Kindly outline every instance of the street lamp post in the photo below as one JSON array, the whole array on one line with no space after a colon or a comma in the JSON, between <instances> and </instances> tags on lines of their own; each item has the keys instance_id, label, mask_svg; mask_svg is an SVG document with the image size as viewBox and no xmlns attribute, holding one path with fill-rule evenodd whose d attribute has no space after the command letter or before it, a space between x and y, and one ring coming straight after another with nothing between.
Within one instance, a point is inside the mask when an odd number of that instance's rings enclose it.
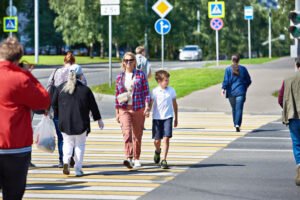
<instances>
[{"instance_id":1,"label":"street lamp post","mask_svg":"<svg viewBox=\"0 0 300 200\"><path fill-rule=\"evenodd\" d=\"M39 61L39 4L38 6L39 2L38 0L35 0L35 10L34 8L35 12L35 63L38 63Z\"/></svg>"},{"instance_id":2,"label":"street lamp post","mask_svg":"<svg viewBox=\"0 0 300 200\"><path fill-rule=\"evenodd\" d=\"M10 17L12 17L13 7L12 8L13 4L12 0L9 1ZM9 36L12 37L12 33L10 30Z\"/></svg>"}]
</instances>

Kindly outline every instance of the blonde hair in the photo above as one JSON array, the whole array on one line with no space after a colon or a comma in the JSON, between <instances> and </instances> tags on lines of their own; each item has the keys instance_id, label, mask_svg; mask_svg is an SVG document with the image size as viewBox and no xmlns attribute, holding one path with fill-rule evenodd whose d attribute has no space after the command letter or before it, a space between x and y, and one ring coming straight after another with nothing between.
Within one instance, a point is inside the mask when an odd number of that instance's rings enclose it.
<instances>
[{"instance_id":1,"label":"blonde hair","mask_svg":"<svg viewBox=\"0 0 300 200\"><path fill-rule=\"evenodd\" d=\"M134 68L138 67L137 66L136 57L134 53L130 52L126 52L122 59L121 68L123 70L127 69L126 68L126 66L124 60L126 56L131 56L134 60Z\"/></svg>"},{"instance_id":2,"label":"blonde hair","mask_svg":"<svg viewBox=\"0 0 300 200\"><path fill-rule=\"evenodd\" d=\"M136 54L140 54L145 51L144 47L142 46L138 46L135 50Z\"/></svg>"},{"instance_id":3,"label":"blonde hair","mask_svg":"<svg viewBox=\"0 0 300 200\"><path fill-rule=\"evenodd\" d=\"M13 62L21 59L24 53L23 47L21 43L19 43L18 39L15 37L9 37L7 38L1 42L0 47L0 59L7 60L11 62Z\"/></svg>"},{"instance_id":4,"label":"blonde hair","mask_svg":"<svg viewBox=\"0 0 300 200\"><path fill-rule=\"evenodd\" d=\"M62 91L70 94L74 94L73 93L75 89L76 81L76 75L75 70L74 72L73 70L69 72L68 80L66 84L64 86L62 90Z\"/></svg>"}]
</instances>

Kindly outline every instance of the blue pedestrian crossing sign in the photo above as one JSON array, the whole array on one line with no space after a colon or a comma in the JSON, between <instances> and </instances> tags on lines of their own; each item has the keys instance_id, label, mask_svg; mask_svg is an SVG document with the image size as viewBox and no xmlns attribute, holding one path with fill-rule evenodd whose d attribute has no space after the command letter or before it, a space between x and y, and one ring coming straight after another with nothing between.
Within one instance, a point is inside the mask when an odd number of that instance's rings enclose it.
<instances>
[{"instance_id":1,"label":"blue pedestrian crossing sign","mask_svg":"<svg viewBox=\"0 0 300 200\"><path fill-rule=\"evenodd\" d=\"M6 32L17 32L18 26L17 17L4 17L3 20L3 31Z\"/></svg>"},{"instance_id":2,"label":"blue pedestrian crossing sign","mask_svg":"<svg viewBox=\"0 0 300 200\"><path fill-rule=\"evenodd\" d=\"M225 16L225 2L223 1L219 1L217 2L209 2L208 5L208 12L209 18L224 18Z\"/></svg>"},{"instance_id":3,"label":"blue pedestrian crossing sign","mask_svg":"<svg viewBox=\"0 0 300 200\"><path fill-rule=\"evenodd\" d=\"M156 21L155 25L155 29L158 34L164 35L170 32L171 28L171 24L170 23L167 19L160 19Z\"/></svg>"}]
</instances>

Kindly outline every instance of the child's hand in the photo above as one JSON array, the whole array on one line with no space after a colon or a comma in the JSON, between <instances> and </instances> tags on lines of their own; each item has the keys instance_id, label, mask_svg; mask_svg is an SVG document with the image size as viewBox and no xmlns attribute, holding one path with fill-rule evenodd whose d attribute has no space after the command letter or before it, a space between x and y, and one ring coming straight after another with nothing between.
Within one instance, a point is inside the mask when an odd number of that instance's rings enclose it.
<instances>
[{"instance_id":1,"label":"child's hand","mask_svg":"<svg viewBox=\"0 0 300 200\"><path fill-rule=\"evenodd\" d=\"M175 117L174 123L174 127L177 127L178 123L177 117L176 119Z\"/></svg>"},{"instance_id":2,"label":"child's hand","mask_svg":"<svg viewBox=\"0 0 300 200\"><path fill-rule=\"evenodd\" d=\"M144 110L144 116L148 118L150 115L150 108L145 107L147 108Z\"/></svg>"}]
</instances>

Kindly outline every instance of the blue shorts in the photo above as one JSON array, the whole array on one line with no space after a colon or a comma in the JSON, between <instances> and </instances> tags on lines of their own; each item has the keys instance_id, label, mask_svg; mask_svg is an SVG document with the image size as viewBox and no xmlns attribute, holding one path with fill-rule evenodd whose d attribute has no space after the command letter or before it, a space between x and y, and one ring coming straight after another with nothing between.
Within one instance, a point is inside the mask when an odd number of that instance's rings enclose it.
<instances>
[{"instance_id":1,"label":"blue shorts","mask_svg":"<svg viewBox=\"0 0 300 200\"><path fill-rule=\"evenodd\" d=\"M164 120L161 120L153 119L152 132L152 139L163 139L163 137L167 137L171 138L172 136L172 127L173 119L172 117Z\"/></svg>"}]
</instances>

